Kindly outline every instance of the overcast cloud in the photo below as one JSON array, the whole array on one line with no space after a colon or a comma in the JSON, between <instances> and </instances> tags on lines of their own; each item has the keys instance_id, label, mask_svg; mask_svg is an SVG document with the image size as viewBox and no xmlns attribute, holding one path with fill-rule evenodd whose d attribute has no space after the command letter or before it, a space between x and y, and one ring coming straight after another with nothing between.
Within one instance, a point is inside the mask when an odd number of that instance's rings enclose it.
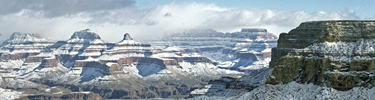
<instances>
[{"instance_id":1,"label":"overcast cloud","mask_svg":"<svg viewBox=\"0 0 375 100\"><path fill-rule=\"evenodd\" d=\"M42 11L46 18L47 17L56 17L58 16L75 14L82 12L89 12L100 11L113 10L123 8L130 6L132 6L135 2L131 0L0 0L0 14L4 14L17 13L23 10Z\"/></svg>"},{"instance_id":2,"label":"overcast cloud","mask_svg":"<svg viewBox=\"0 0 375 100\"><path fill-rule=\"evenodd\" d=\"M147 9L139 9L133 6L135 2L128 0L59 0L57 3L50 0L38 0L30 2L32 0L0 0L0 6L1 10L0 15L0 31L2 40L6 39L14 32L22 32L39 33L48 39L57 40L67 40L73 32L89 28L100 35L105 41L114 42L120 41L123 33L130 33L136 40L157 38L161 36L193 29L212 29L224 32L238 31L242 28L246 27L261 28L265 28L278 35L281 32L287 32L291 29L296 27L302 22L316 20L358 19L355 13L350 13L346 11L320 12L309 13L304 11L291 11L272 9L243 9L220 7L214 4L193 3L185 4L173 4L161 5Z\"/></svg>"}]
</instances>

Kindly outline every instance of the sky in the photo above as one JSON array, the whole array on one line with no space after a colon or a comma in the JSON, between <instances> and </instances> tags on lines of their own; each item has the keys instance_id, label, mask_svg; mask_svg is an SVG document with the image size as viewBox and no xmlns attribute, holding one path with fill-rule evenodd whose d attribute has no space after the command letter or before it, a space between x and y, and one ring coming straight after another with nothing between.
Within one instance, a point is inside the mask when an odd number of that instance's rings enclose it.
<instances>
[{"instance_id":1,"label":"sky","mask_svg":"<svg viewBox=\"0 0 375 100\"><path fill-rule=\"evenodd\" d=\"M130 33L133 39L141 41L146 40L150 40L176 33L192 30L198 30L213 29L222 32L231 32L240 31L241 28L264 28L278 36L281 32L286 32L298 26L301 22L321 20L370 20L375 19L375 5L375 1L371 0L276 0L0 0L0 41L7 39L13 32L34 33L42 34L47 39L56 41L69 39L72 34L76 31L84 30L88 28L101 36L103 40L110 42L117 42L121 40L124 33Z\"/></svg>"},{"instance_id":2,"label":"sky","mask_svg":"<svg viewBox=\"0 0 375 100\"><path fill-rule=\"evenodd\" d=\"M355 1L351 0L163 0L152 2L153 0L137 0L138 3L135 5L140 8L148 8L159 5L164 4L168 4L172 2L177 3L186 3L197 2L211 4L209 3L215 4L219 6L224 7L243 9L274 9L294 11L318 12L321 11L341 11L348 10L348 12L356 12L357 15L362 17L365 18L370 18L375 16L375 10L369 10L371 9L375 9L375 6L373 6L375 2L372 0L359 0Z\"/></svg>"}]
</instances>

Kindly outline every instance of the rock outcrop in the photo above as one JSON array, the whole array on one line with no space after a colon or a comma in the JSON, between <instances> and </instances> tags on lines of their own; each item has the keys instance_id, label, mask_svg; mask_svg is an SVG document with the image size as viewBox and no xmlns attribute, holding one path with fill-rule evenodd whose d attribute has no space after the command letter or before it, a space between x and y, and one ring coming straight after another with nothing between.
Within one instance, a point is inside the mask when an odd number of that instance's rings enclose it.
<instances>
[{"instance_id":1,"label":"rock outcrop","mask_svg":"<svg viewBox=\"0 0 375 100\"><path fill-rule=\"evenodd\" d=\"M270 66L274 68L273 72L267 79L267 84L283 84L295 81L298 83L312 83L316 85L331 87L340 90L348 90L354 87L373 87L375 80L375 49L375 44L375 21L359 21L343 20L341 21L317 21L305 22L288 33L281 33L279 39L277 48L272 49L272 59Z\"/></svg>"},{"instance_id":2,"label":"rock outcrop","mask_svg":"<svg viewBox=\"0 0 375 100\"><path fill-rule=\"evenodd\" d=\"M22 45L33 44L39 44L41 46L46 46L50 42L48 41L42 37L42 35L35 33L26 33L16 32L14 33L13 33L9 39L5 40L2 44L2 46L11 45L19 45L24 44Z\"/></svg>"},{"instance_id":3,"label":"rock outcrop","mask_svg":"<svg viewBox=\"0 0 375 100\"><path fill-rule=\"evenodd\" d=\"M133 40L130 35L131 34L127 33L125 34L124 35L123 41L124 40Z\"/></svg>"},{"instance_id":4,"label":"rock outcrop","mask_svg":"<svg viewBox=\"0 0 375 100\"><path fill-rule=\"evenodd\" d=\"M30 56L37 55L43 51L45 50L45 48L51 45L53 45L54 42L47 41L47 40L43 38L40 34L32 33L24 33L16 32L12 34L10 38L4 41L1 45L0 51L1 59L6 60L16 60L26 58Z\"/></svg>"},{"instance_id":5,"label":"rock outcrop","mask_svg":"<svg viewBox=\"0 0 375 100\"><path fill-rule=\"evenodd\" d=\"M57 58L44 58L41 63L40 66L43 68L49 68L58 67L58 63L60 63L55 59Z\"/></svg>"},{"instance_id":6,"label":"rock outcrop","mask_svg":"<svg viewBox=\"0 0 375 100\"><path fill-rule=\"evenodd\" d=\"M214 30L193 30L178 34L175 34L161 41L154 41L150 42L154 47L156 49L169 48L173 47L181 49L176 49L174 50L184 53L198 53L212 60L216 63L219 62L226 62L224 61L236 62L233 64L223 64L217 63L222 67L233 69L245 70L249 70L248 66L253 65L257 61L268 61L271 57L271 48L276 47L277 38L274 34L270 33L265 29L253 28L243 28L240 32L226 33L218 32ZM258 66L268 66L268 64L266 63ZM240 61L234 61L238 59Z\"/></svg>"},{"instance_id":7,"label":"rock outcrop","mask_svg":"<svg viewBox=\"0 0 375 100\"><path fill-rule=\"evenodd\" d=\"M50 47L57 50L54 51L59 55L64 55L68 57L73 57L67 59L86 59L89 57L95 57L93 58L100 56L102 52L108 48L106 42L105 42L102 40L101 40L100 36L93 32L92 32L88 29L84 30L78 31L73 34L69 40L65 41L60 41Z\"/></svg>"},{"instance_id":8,"label":"rock outcrop","mask_svg":"<svg viewBox=\"0 0 375 100\"><path fill-rule=\"evenodd\" d=\"M108 50L104 51L103 54L108 55L112 55L110 56L117 55L124 55L140 57L146 57L151 55L152 54L151 49L151 45L149 44L137 42L131 38L130 34L128 33L127 32L124 36L123 40L120 41L120 42L112 44L110 44L114 46L110 46L113 48L108 48ZM116 61L118 59L117 57Z\"/></svg>"},{"instance_id":9,"label":"rock outcrop","mask_svg":"<svg viewBox=\"0 0 375 100\"><path fill-rule=\"evenodd\" d=\"M79 93L81 92L75 92L77 93L73 93L67 94L69 93L63 94L65 93L56 94L58 93L52 94L53 93L49 94L45 94L31 95L19 98L17 99L22 100L30 100L28 99L35 100L52 100L50 99L59 100L69 100L67 99L72 100L101 100L103 99L100 95L95 93L85 92Z\"/></svg>"},{"instance_id":10,"label":"rock outcrop","mask_svg":"<svg viewBox=\"0 0 375 100\"><path fill-rule=\"evenodd\" d=\"M73 41L78 42L76 41L84 42L88 42L93 41L97 39L101 39L100 36L95 33L90 31L89 29L84 29L86 30L82 30L74 33L71 37L69 41Z\"/></svg>"},{"instance_id":11,"label":"rock outcrop","mask_svg":"<svg viewBox=\"0 0 375 100\"><path fill-rule=\"evenodd\" d=\"M24 96L21 98L38 99L76 99L77 95L81 99L92 99L99 98L99 95L105 99L132 99L149 98L186 97L189 92L206 84L209 80L219 78L224 75L238 77L244 73L216 67L211 60L197 53L193 53L185 54L186 51L171 46L165 49L153 49L150 44L137 42L126 32L122 41L115 43L109 43L102 40L99 35L87 29L74 32L70 39L65 41L49 42L44 39L39 35L33 34L14 34L9 40L4 42L1 48L0 71L13 76L6 77L6 81L0 81L1 86L18 90L30 95ZM50 92L54 86L66 88L66 90ZM85 94L77 93L83 91L90 91L93 93ZM268 48L267 44L255 48ZM236 47L241 47L246 48L244 44ZM256 58L254 54L251 58ZM20 52L20 49L26 53ZM246 58L245 56L239 58Z\"/></svg>"}]
</instances>

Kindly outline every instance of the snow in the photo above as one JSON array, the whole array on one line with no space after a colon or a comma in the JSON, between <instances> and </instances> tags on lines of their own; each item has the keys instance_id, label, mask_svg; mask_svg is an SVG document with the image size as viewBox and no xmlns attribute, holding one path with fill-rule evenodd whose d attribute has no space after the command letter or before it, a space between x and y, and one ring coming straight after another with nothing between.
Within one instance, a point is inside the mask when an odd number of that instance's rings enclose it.
<instances>
[{"instance_id":1,"label":"snow","mask_svg":"<svg viewBox=\"0 0 375 100\"><path fill-rule=\"evenodd\" d=\"M89 52L84 52L78 56L100 56L101 54L101 52L93 52L87 53Z\"/></svg>"},{"instance_id":2,"label":"snow","mask_svg":"<svg viewBox=\"0 0 375 100\"><path fill-rule=\"evenodd\" d=\"M174 46L170 46L162 50L165 51L180 51L182 49Z\"/></svg>"},{"instance_id":3,"label":"snow","mask_svg":"<svg viewBox=\"0 0 375 100\"><path fill-rule=\"evenodd\" d=\"M6 62L0 62L1 68L16 68L22 65L24 61L22 60L10 60Z\"/></svg>"},{"instance_id":4,"label":"snow","mask_svg":"<svg viewBox=\"0 0 375 100\"><path fill-rule=\"evenodd\" d=\"M38 53L42 50L15 50L13 51L9 54L13 54L26 53Z\"/></svg>"},{"instance_id":5,"label":"snow","mask_svg":"<svg viewBox=\"0 0 375 100\"><path fill-rule=\"evenodd\" d=\"M93 32L92 33L89 29L85 29L87 30L76 31L67 42L70 43L89 43L93 44L104 43L104 41L100 39L100 36Z\"/></svg>"},{"instance_id":6,"label":"snow","mask_svg":"<svg viewBox=\"0 0 375 100\"><path fill-rule=\"evenodd\" d=\"M47 40L43 38L40 34L32 33L24 33L16 32L12 34L10 38L10 39L4 41L4 43L19 44L25 43L28 42L47 42Z\"/></svg>"},{"instance_id":7,"label":"snow","mask_svg":"<svg viewBox=\"0 0 375 100\"><path fill-rule=\"evenodd\" d=\"M112 66L113 64L117 64L119 63L114 63L110 62L105 64L108 66Z\"/></svg>"},{"instance_id":8,"label":"snow","mask_svg":"<svg viewBox=\"0 0 375 100\"><path fill-rule=\"evenodd\" d=\"M147 47L137 46L123 46L119 47L115 47L109 51L126 51L124 50L128 51L132 51L147 50L151 50L151 47Z\"/></svg>"},{"instance_id":9,"label":"snow","mask_svg":"<svg viewBox=\"0 0 375 100\"><path fill-rule=\"evenodd\" d=\"M55 55L53 53L49 52L42 52L37 55L32 57L53 57Z\"/></svg>"},{"instance_id":10,"label":"snow","mask_svg":"<svg viewBox=\"0 0 375 100\"><path fill-rule=\"evenodd\" d=\"M128 53L126 54L109 55L102 55L99 57L95 59L102 60L117 60L121 58L132 57L145 57L145 55L144 54L132 53Z\"/></svg>"},{"instance_id":11,"label":"snow","mask_svg":"<svg viewBox=\"0 0 375 100\"><path fill-rule=\"evenodd\" d=\"M23 94L22 92L15 91L13 90L0 88L0 99L3 100L11 100L19 98L24 95Z\"/></svg>"},{"instance_id":12,"label":"snow","mask_svg":"<svg viewBox=\"0 0 375 100\"><path fill-rule=\"evenodd\" d=\"M53 45L53 42L49 42L45 39L39 34L31 33L24 33L14 32L11 37L3 42L0 49L0 53L10 54L12 55L22 53L38 53L42 50L48 46Z\"/></svg>"},{"instance_id":13,"label":"snow","mask_svg":"<svg viewBox=\"0 0 375 100\"><path fill-rule=\"evenodd\" d=\"M193 98L189 98L188 100L198 99L211 100L247 100L251 99L264 100L274 99L281 100L308 100L315 99L319 100L332 99L338 99L342 100L343 99L348 100L367 99L371 99L375 98L374 94L375 92L375 88L357 87L347 91L339 91L329 87L323 87L311 84L300 84L295 82L291 82L287 84L269 85L270 84L262 85L248 92L244 91L241 93L239 93L234 96L225 96L225 94L213 96L208 96L204 95L200 96L197 96ZM238 90L232 90L232 91L229 89L224 91L226 91L226 93L230 93L234 91L240 91Z\"/></svg>"},{"instance_id":14,"label":"snow","mask_svg":"<svg viewBox=\"0 0 375 100\"><path fill-rule=\"evenodd\" d=\"M174 73L166 69L159 71L158 74L171 74Z\"/></svg>"},{"instance_id":15,"label":"snow","mask_svg":"<svg viewBox=\"0 0 375 100\"><path fill-rule=\"evenodd\" d=\"M191 100L195 99L214 100L250 100L248 99L265 100L271 99L280 100L310 100L314 99L321 100L329 100L334 99L343 100L356 100L358 99L363 100L372 99L374 98L375 88L373 87L354 87L353 89L346 91L339 91L334 89L330 87L320 86L312 84L302 84L294 82L290 82L286 84L276 84L278 85L265 84L266 77L272 73L272 71L267 71L265 72L259 72L260 74L253 76L244 76L233 83L237 85L230 85L225 88L219 88L219 91L212 93L208 91L202 91L206 89L204 88L201 90L197 90L196 89L197 93L204 92L209 93L205 95L188 98ZM374 48L375 39L358 39L357 41L351 42L345 42L341 41L337 42L330 42L316 43L305 48L301 49L296 49L296 52L302 52L303 54L312 53L307 57L304 58L311 59L318 59L327 58L332 61L333 65L340 66L348 66L349 63L356 60L366 61L375 59L375 58L371 55L375 53ZM343 32L337 33L341 36L345 36L360 35L352 33L361 33L356 29L352 29L352 26L350 26L349 30L355 32ZM356 72L341 72L337 70L325 72L325 74L333 73L349 75L352 73L358 73ZM247 67L240 67L240 69L255 69L268 68L266 67L257 67L252 65ZM257 88L244 91L241 89L234 89L234 87L241 88L247 87L250 86L257 86ZM254 64L257 65L264 65L269 66L264 63L270 61L269 57L264 62L260 61L255 61ZM300 54L290 53L286 56L297 57L304 57ZM239 47L245 44L238 44L235 50L244 50ZM271 49L261 51L267 52L271 52ZM291 41L295 41L297 39L288 39ZM243 91L240 93L235 93L235 91ZM211 87L207 90L215 89ZM324 54L322 55L315 55L313 54ZM372 74L367 72L363 72L367 74ZM339 32L335 30L336 32L332 32L334 33ZM250 75L254 75L251 72ZM216 84L212 84L212 86Z\"/></svg>"},{"instance_id":16,"label":"snow","mask_svg":"<svg viewBox=\"0 0 375 100\"><path fill-rule=\"evenodd\" d=\"M237 69L237 67L242 67L246 70L250 70L254 61L259 61L264 59L262 53L271 53L271 48L276 47L277 41L277 37L271 38L261 38L261 36L258 37L257 35L262 34L269 34L270 37L272 37L272 34L267 32L236 32L229 34L222 34L218 32L212 32L214 33L201 34L197 33L187 34L177 34L167 38L162 41L153 41L149 43L158 48L164 46L168 48L162 49L162 51L172 51L176 52L183 51L182 56L186 56L197 57L199 56L206 57L217 64L222 68L226 68ZM239 59L239 54L244 53L255 54L259 59L253 59L250 61L235 61ZM171 52L167 53L154 54L152 57L175 57L180 55L175 55ZM265 62L261 63L255 63L259 66L266 66Z\"/></svg>"},{"instance_id":17,"label":"snow","mask_svg":"<svg viewBox=\"0 0 375 100\"><path fill-rule=\"evenodd\" d=\"M148 75L148 76L142 78L145 80L152 80L156 81L161 80L167 80L182 81L187 80L198 77L203 80L219 79L220 78L223 76L229 76L238 77L243 75L243 73L241 72L233 71L224 69L216 68L211 64L207 63L196 63L194 64L186 62L181 62L184 63L179 65L183 68L182 69L177 66L166 66L166 68L162 70L161 70L157 73ZM155 68L151 68L149 69L153 69Z\"/></svg>"},{"instance_id":18,"label":"snow","mask_svg":"<svg viewBox=\"0 0 375 100\"><path fill-rule=\"evenodd\" d=\"M198 95L201 94L199 95L206 94L207 93L210 88L211 88L212 84L208 84L210 85L206 85L204 88L198 89L196 89L189 94Z\"/></svg>"},{"instance_id":19,"label":"snow","mask_svg":"<svg viewBox=\"0 0 375 100\"><path fill-rule=\"evenodd\" d=\"M123 40L118 43L118 44L122 45L123 44L142 44L133 40Z\"/></svg>"},{"instance_id":20,"label":"snow","mask_svg":"<svg viewBox=\"0 0 375 100\"><path fill-rule=\"evenodd\" d=\"M83 60L67 61L63 61L64 58L60 59L56 68L42 68L38 66L42 63L41 62L33 63L24 63L24 59L14 61L0 62L2 68L15 68L10 74L15 76L18 78L7 80L9 86L16 86L20 88L34 88L39 85L28 80L41 79L46 79L58 83L81 85L88 85L103 86L108 84L117 80L126 80L139 79L145 81L165 80L182 81L189 78L201 82L206 82L212 79L218 79L224 76L235 77L239 78L247 73L227 69L223 69L211 63L195 62L179 62L179 65L170 65L166 66L162 64L154 63L133 63L125 65L120 65L123 70L117 70L112 72L119 72L122 74L109 74L108 67L114 64L119 64L114 62L106 63L102 62L101 64L108 66L75 67L73 65L75 61L96 62L100 60L118 60L119 58L134 57L145 57L145 53L152 51L152 47L132 40L124 40L118 43L107 43L104 41L96 34L87 30L82 30L84 31L75 32L71 38L63 45L53 49L50 51L42 51L44 46L48 46L51 44L45 43L35 44L30 46L21 44L19 45L7 45L11 47L26 48L18 50L11 51L5 48L1 48L1 52L14 53L40 53L32 57L50 57L52 58L57 55L67 54L71 56L79 54L78 56L85 56L90 57ZM257 52L268 50L263 48L268 47L267 39L261 39L255 40L240 38L216 37L183 37L179 38L177 37L175 41L177 43L186 43L186 41L180 41L177 39L186 40L192 45L180 46L168 46L157 53L146 57L156 58L164 60L175 60L162 57L204 57L209 55L209 58L214 58L213 61L223 61L219 65L231 67L239 62L239 60L234 53L224 53L222 52L234 50L237 54L238 51L258 53ZM259 70L266 67L268 60L255 62L258 66L243 65L243 69L255 69ZM202 47L202 50L220 47L219 50L213 50L209 52L204 51L200 52L194 52L184 53L183 50L188 49L194 49L197 47ZM262 43L262 46L251 48L248 46L257 45ZM138 46L134 45L130 46L125 44L141 44L144 46ZM125 54L116 54L120 52L130 52ZM48 88L44 91L51 92L51 88ZM211 86L217 88L221 88L224 86ZM115 47L111 48L109 47L115 44ZM95 56L100 56L96 58L91 58ZM36 42L40 40L32 40ZM239 48L237 50L232 48ZM254 48L258 50L253 51ZM102 81L104 80L111 80L109 81Z\"/></svg>"},{"instance_id":21,"label":"snow","mask_svg":"<svg viewBox=\"0 0 375 100\"><path fill-rule=\"evenodd\" d=\"M144 77L149 75L158 73L162 70L163 70L165 66L162 66L158 64L154 63L140 63L136 66L139 72L139 75L145 76ZM165 72L167 72L166 70Z\"/></svg>"},{"instance_id":22,"label":"snow","mask_svg":"<svg viewBox=\"0 0 375 100\"><path fill-rule=\"evenodd\" d=\"M191 53L185 54L187 53L183 54L182 53L182 57L201 57L203 56L198 53Z\"/></svg>"},{"instance_id":23,"label":"snow","mask_svg":"<svg viewBox=\"0 0 375 100\"><path fill-rule=\"evenodd\" d=\"M221 76L230 75L228 76L234 75L238 75L242 76L243 74L242 72L234 71L225 69L221 69L216 66L213 65L208 63L196 63L194 64L186 62L183 62L179 63L182 68L182 70L193 73L193 75L198 76L214 76L223 75Z\"/></svg>"},{"instance_id":24,"label":"snow","mask_svg":"<svg viewBox=\"0 0 375 100\"><path fill-rule=\"evenodd\" d=\"M88 59L80 60L75 60L78 61L91 62L96 62L100 60L96 59L95 59L91 57L86 58Z\"/></svg>"},{"instance_id":25,"label":"snow","mask_svg":"<svg viewBox=\"0 0 375 100\"><path fill-rule=\"evenodd\" d=\"M154 54L150 57L155 58L169 57L182 57L174 53L170 53L166 52L167 53L160 53Z\"/></svg>"},{"instance_id":26,"label":"snow","mask_svg":"<svg viewBox=\"0 0 375 100\"><path fill-rule=\"evenodd\" d=\"M375 48L375 40L373 39L358 39L357 41L351 42L340 41L336 42L331 42L315 43L305 48L301 49L295 49L295 51L308 53L315 54L319 53L320 55L321 56L315 55L311 55L307 58L316 58L314 59L321 58L326 58L330 59L332 63L330 64L337 66L346 66L352 62L352 61L356 61L360 60L364 61L371 60L375 60L375 57L371 56L371 55L375 53L375 50L372 48ZM296 55L292 53L288 53L287 57L288 56L293 57L303 57L300 55Z\"/></svg>"},{"instance_id":27,"label":"snow","mask_svg":"<svg viewBox=\"0 0 375 100\"><path fill-rule=\"evenodd\" d=\"M245 67L241 66L240 65L239 69L244 70L258 70L266 68L270 67L269 66L269 64L271 60L271 58L267 58L263 60L259 60L252 63L254 64Z\"/></svg>"},{"instance_id":28,"label":"snow","mask_svg":"<svg viewBox=\"0 0 375 100\"><path fill-rule=\"evenodd\" d=\"M263 52L261 53L271 52L271 48L268 48L266 49L260 52Z\"/></svg>"}]
</instances>

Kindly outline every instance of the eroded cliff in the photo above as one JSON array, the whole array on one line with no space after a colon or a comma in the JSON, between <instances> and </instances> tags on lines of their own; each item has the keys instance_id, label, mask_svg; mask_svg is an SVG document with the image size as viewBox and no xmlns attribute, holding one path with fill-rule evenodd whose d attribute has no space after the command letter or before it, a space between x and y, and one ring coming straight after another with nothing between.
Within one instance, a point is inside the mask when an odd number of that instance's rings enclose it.
<instances>
[{"instance_id":1,"label":"eroded cliff","mask_svg":"<svg viewBox=\"0 0 375 100\"><path fill-rule=\"evenodd\" d=\"M375 21L361 21L344 20L340 21L317 21L305 22L288 33L281 33L279 39L277 48L272 48L272 59L269 67L274 68L272 74L267 79L266 84L285 84L294 81L298 83L312 83L316 85L326 86L341 90L348 90L354 87L373 87L375 80L375 52L374 48L375 36Z\"/></svg>"}]
</instances>

